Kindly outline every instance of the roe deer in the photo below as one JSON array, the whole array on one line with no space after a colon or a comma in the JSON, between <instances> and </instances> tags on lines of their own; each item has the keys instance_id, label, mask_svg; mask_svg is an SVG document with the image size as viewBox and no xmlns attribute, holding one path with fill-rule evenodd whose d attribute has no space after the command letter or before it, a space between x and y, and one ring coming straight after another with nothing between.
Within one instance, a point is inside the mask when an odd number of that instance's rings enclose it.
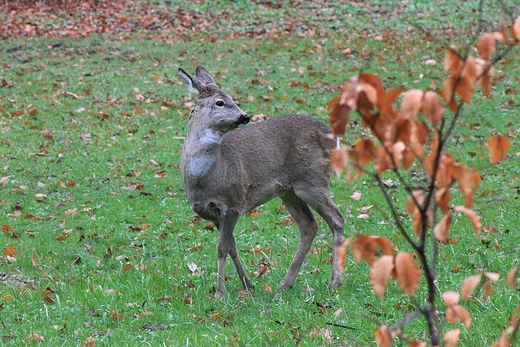
<instances>
[{"instance_id":1,"label":"roe deer","mask_svg":"<svg viewBox=\"0 0 520 347\"><path fill-rule=\"evenodd\" d=\"M187 90L193 98L194 104L189 117L187 133L181 156L182 181L191 207L201 217L214 223L219 231L218 252L218 273L216 298L226 294L224 279L226 258L229 253L245 290L250 289L252 284L240 261L233 233L238 218L250 210L278 196L283 202L298 226L301 236L299 247L280 287L284 289L292 286L318 229L311 207L325 220L332 231L334 250L331 280L328 287L336 288L341 284L342 276L337 256L338 247L344 240L344 219L337 207L329 198L328 189L333 170L330 160L331 152L335 144L328 127L323 123L304 116L290 115L273 118L235 130L241 125L249 122L250 117L237 106L230 96L219 88L212 77L202 66L197 66L195 77L179 68L179 74Z\"/></svg>"}]
</instances>

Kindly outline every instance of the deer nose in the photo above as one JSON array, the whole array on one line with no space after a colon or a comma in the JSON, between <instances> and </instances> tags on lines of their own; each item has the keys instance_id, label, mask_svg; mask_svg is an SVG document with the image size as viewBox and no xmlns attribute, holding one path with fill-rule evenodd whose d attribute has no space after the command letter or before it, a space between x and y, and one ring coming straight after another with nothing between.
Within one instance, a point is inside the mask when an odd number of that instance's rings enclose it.
<instances>
[{"instance_id":1,"label":"deer nose","mask_svg":"<svg viewBox=\"0 0 520 347\"><path fill-rule=\"evenodd\" d=\"M250 121L250 117L246 114L243 114L239 117L238 124L246 124Z\"/></svg>"}]
</instances>

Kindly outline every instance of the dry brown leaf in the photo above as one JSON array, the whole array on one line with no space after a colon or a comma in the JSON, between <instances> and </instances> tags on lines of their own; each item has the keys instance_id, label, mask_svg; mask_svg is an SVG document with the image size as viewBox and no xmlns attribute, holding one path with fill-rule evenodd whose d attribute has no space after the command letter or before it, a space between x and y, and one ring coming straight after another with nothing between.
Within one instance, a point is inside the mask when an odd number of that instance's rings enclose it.
<instances>
[{"instance_id":1,"label":"dry brown leaf","mask_svg":"<svg viewBox=\"0 0 520 347\"><path fill-rule=\"evenodd\" d=\"M474 83L474 79L472 80L471 78L463 76L455 82L455 88L456 92L462 99L466 104L470 103L472 99L474 92L475 87Z\"/></svg>"},{"instance_id":2,"label":"dry brown leaf","mask_svg":"<svg viewBox=\"0 0 520 347\"><path fill-rule=\"evenodd\" d=\"M464 325L466 329L469 329L471 325L471 316L468 310L460 305L456 305L452 307L455 312L460 320Z\"/></svg>"},{"instance_id":3,"label":"dry brown leaf","mask_svg":"<svg viewBox=\"0 0 520 347\"><path fill-rule=\"evenodd\" d=\"M349 119L351 110L348 106L338 103L332 110L330 114L330 125L333 132L335 136L340 136L345 132Z\"/></svg>"},{"instance_id":4,"label":"dry brown leaf","mask_svg":"<svg viewBox=\"0 0 520 347\"><path fill-rule=\"evenodd\" d=\"M493 34L489 33L484 33L486 34L483 34L478 43L476 47L478 51L481 58L487 61L489 60L491 53L495 50L496 46L495 37Z\"/></svg>"},{"instance_id":5,"label":"dry brown leaf","mask_svg":"<svg viewBox=\"0 0 520 347\"><path fill-rule=\"evenodd\" d=\"M365 85L363 88L367 94L367 96L371 103L381 109L382 102L385 96L385 89L382 80L378 76L371 74L366 73L359 76L359 82L363 84L367 84L371 86L375 92L374 96L372 91L368 91Z\"/></svg>"},{"instance_id":6,"label":"dry brown leaf","mask_svg":"<svg viewBox=\"0 0 520 347\"><path fill-rule=\"evenodd\" d=\"M440 208L444 215L448 214L449 208L449 201L451 200L451 196L450 192L449 187L441 187L435 194L435 201L436 203Z\"/></svg>"},{"instance_id":7,"label":"dry brown leaf","mask_svg":"<svg viewBox=\"0 0 520 347\"><path fill-rule=\"evenodd\" d=\"M395 270L397 277L398 282L401 287L406 294L410 296L414 294L419 284L421 277L421 271L414 258L412 254L407 252L399 252L395 258Z\"/></svg>"},{"instance_id":8,"label":"dry brown leaf","mask_svg":"<svg viewBox=\"0 0 520 347\"><path fill-rule=\"evenodd\" d=\"M415 119L420 110L422 105L424 92L421 90L415 89L407 91L402 100L400 109L401 113L405 119Z\"/></svg>"},{"instance_id":9,"label":"dry brown leaf","mask_svg":"<svg viewBox=\"0 0 520 347\"><path fill-rule=\"evenodd\" d=\"M4 248L3 253L5 256L15 258L17 257L17 253L16 249L12 246L8 246Z\"/></svg>"},{"instance_id":10,"label":"dry brown leaf","mask_svg":"<svg viewBox=\"0 0 520 347\"><path fill-rule=\"evenodd\" d=\"M492 295L492 291L491 280L489 278L485 278L483 285L483 289L486 295L489 297Z\"/></svg>"},{"instance_id":11,"label":"dry brown leaf","mask_svg":"<svg viewBox=\"0 0 520 347\"><path fill-rule=\"evenodd\" d=\"M463 61L459 53L452 48L448 48L446 51L446 54L444 62L444 70L452 72L456 75L459 73L462 67L463 63Z\"/></svg>"},{"instance_id":12,"label":"dry brown leaf","mask_svg":"<svg viewBox=\"0 0 520 347\"><path fill-rule=\"evenodd\" d=\"M359 139L353 148L347 151L349 157L357 173L361 173L361 171L372 159L376 158L378 153L378 149L370 139Z\"/></svg>"},{"instance_id":13,"label":"dry brown leaf","mask_svg":"<svg viewBox=\"0 0 520 347\"><path fill-rule=\"evenodd\" d=\"M473 182L477 189L478 187L479 189L481 182L482 178L479 172L475 169L474 168L471 172L472 178L473 178Z\"/></svg>"},{"instance_id":14,"label":"dry brown leaf","mask_svg":"<svg viewBox=\"0 0 520 347\"><path fill-rule=\"evenodd\" d=\"M380 109L380 113L385 115L388 111L392 109L392 105L396 98L407 89L403 88L405 87L398 87L400 88L393 89L386 93L381 104Z\"/></svg>"},{"instance_id":15,"label":"dry brown leaf","mask_svg":"<svg viewBox=\"0 0 520 347\"><path fill-rule=\"evenodd\" d=\"M392 337L388 331L388 326L384 325L375 330L375 339L377 344L382 347L391 347L392 345Z\"/></svg>"},{"instance_id":16,"label":"dry brown leaf","mask_svg":"<svg viewBox=\"0 0 520 347\"><path fill-rule=\"evenodd\" d=\"M380 247L384 255L388 255L393 256L394 249L394 245L392 243L389 239L385 237L380 236L378 237L373 237L374 241L374 243Z\"/></svg>"},{"instance_id":17,"label":"dry brown leaf","mask_svg":"<svg viewBox=\"0 0 520 347\"><path fill-rule=\"evenodd\" d=\"M500 274L491 272L486 272L485 271L484 276L493 282L495 282L499 280L500 276Z\"/></svg>"},{"instance_id":18,"label":"dry brown leaf","mask_svg":"<svg viewBox=\"0 0 520 347\"><path fill-rule=\"evenodd\" d=\"M427 343L423 342L416 341L416 340L411 339L409 340L408 341L409 347L428 347Z\"/></svg>"},{"instance_id":19,"label":"dry brown leaf","mask_svg":"<svg viewBox=\"0 0 520 347\"><path fill-rule=\"evenodd\" d=\"M520 42L520 16L518 17L517 17L511 29L511 30L513 37L517 42L517 43Z\"/></svg>"},{"instance_id":20,"label":"dry brown leaf","mask_svg":"<svg viewBox=\"0 0 520 347\"><path fill-rule=\"evenodd\" d=\"M490 160L493 165L497 165L498 163L506 158L506 153L511 147L509 139L506 136L494 135L488 139L488 144L490 152Z\"/></svg>"},{"instance_id":21,"label":"dry brown leaf","mask_svg":"<svg viewBox=\"0 0 520 347\"><path fill-rule=\"evenodd\" d=\"M442 118L444 114L444 108L440 101L438 96L436 92L430 91L426 91L424 95L420 112L424 114L432 124L435 127Z\"/></svg>"},{"instance_id":22,"label":"dry brown leaf","mask_svg":"<svg viewBox=\"0 0 520 347\"><path fill-rule=\"evenodd\" d=\"M457 345L459 338L460 334L460 330L458 329L452 329L454 330L450 330L445 334L444 339L445 342L447 347L454 347Z\"/></svg>"},{"instance_id":23,"label":"dry brown leaf","mask_svg":"<svg viewBox=\"0 0 520 347\"><path fill-rule=\"evenodd\" d=\"M382 298L386 289L387 284L391 273L394 267L394 260L393 256L384 255L375 262L372 267L370 273L370 281L374 291L380 298Z\"/></svg>"},{"instance_id":24,"label":"dry brown leaf","mask_svg":"<svg viewBox=\"0 0 520 347\"><path fill-rule=\"evenodd\" d=\"M264 285L264 291L269 294L273 292L273 291L269 284L266 282Z\"/></svg>"},{"instance_id":25,"label":"dry brown leaf","mask_svg":"<svg viewBox=\"0 0 520 347\"><path fill-rule=\"evenodd\" d=\"M453 308L453 307L450 306L446 311L445 316L448 321L453 325L454 325L458 322L458 318L457 314Z\"/></svg>"},{"instance_id":26,"label":"dry brown leaf","mask_svg":"<svg viewBox=\"0 0 520 347\"><path fill-rule=\"evenodd\" d=\"M358 234L352 245L352 252L354 260L359 264L363 258L370 266L375 260L375 243L373 238L367 235Z\"/></svg>"},{"instance_id":27,"label":"dry brown leaf","mask_svg":"<svg viewBox=\"0 0 520 347\"><path fill-rule=\"evenodd\" d=\"M342 244L338 247L336 256L338 260L338 265L341 271L343 271L345 266L346 257L348 248L350 244L350 239L347 239L342 242Z\"/></svg>"},{"instance_id":28,"label":"dry brown leaf","mask_svg":"<svg viewBox=\"0 0 520 347\"><path fill-rule=\"evenodd\" d=\"M86 339L83 343L82 347L94 347L96 346L95 341L95 340L91 335L90 337Z\"/></svg>"},{"instance_id":29,"label":"dry brown leaf","mask_svg":"<svg viewBox=\"0 0 520 347\"><path fill-rule=\"evenodd\" d=\"M110 316L113 321L116 322L122 321L124 319L123 315L119 312L118 312L111 310L110 312Z\"/></svg>"},{"instance_id":30,"label":"dry brown leaf","mask_svg":"<svg viewBox=\"0 0 520 347\"><path fill-rule=\"evenodd\" d=\"M438 241L445 244L448 243L449 231L450 231L451 223L451 217L449 214L445 214L439 223L436 224L434 228L433 232L436 239Z\"/></svg>"},{"instance_id":31,"label":"dry brown leaf","mask_svg":"<svg viewBox=\"0 0 520 347\"><path fill-rule=\"evenodd\" d=\"M449 171L453 177L457 180L458 183L465 202L465 207L470 208L472 207L474 196L473 189L474 177L472 173L465 165L461 165L457 163L455 163L449 167Z\"/></svg>"},{"instance_id":32,"label":"dry brown leaf","mask_svg":"<svg viewBox=\"0 0 520 347\"><path fill-rule=\"evenodd\" d=\"M515 266L509 271L506 277L507 278L507 282L509 286L514 287L516 284L516 280L518 272L518 266Z\"/></svg>"},{"instance_id":33,"label":"dry brown leaf","mask_svg":"<svg viewBox=\"0 0 520 347\"><path fill-rule=\"evenodd\" d=\"M29 334L28 337L31 341L44 341L45 339L43 335L34 333L33 334Z\"/></svg>"},{"instance_id":34,"label":"dry brown leaf","mask_svg":"<svg viewBox=\"0 0 520 347\"><path fill-rule=\"evenodd\" d=\"M477 286L481 279L481 275L476 275L468 277L463 281L463 283L461 288L461 292L463 299L468 300L476 286Z\"/></svg>"},{"instance_id":35,"label":"dry brown leaf","mask_svg":"<svg viewBox=\"0 0 520 347\"><path fill-rule=\"evenodd\" d=\"M514 311L511 316L509 320L510 322L510 326L514 328L515 328L518 326L519 322L518 317L520 313L520 306L518 306Z\"/></svg>"},{"instance_id":36,"label":"dry brown leaf","mask_svg":"<svg viewBox=\"0 0 520 347\"><path fill-rule=\"evenodd\" d=\"M331 158L331 164L337 169L339 173L342 173L348 165L348 156L345 149L343 148L339 149L335 148L332 153Z\"/></svg>"},{"instance_id":37,"label":"dry brown leaf","mask_svg":"<svg viewBox=\"0 0 520 347\"><path fill-rule=\"evenodd\" d=\"M510 347L511 345L508 338L511 331L511 327L509 327L502 333L498 341L492 345L490 346L493 347Z\"/></svg>"},{"instance_id":38,"label":"dry brown leaf","mask_svg":"<svg viewBox=\"0 0 520 347\"><path fill-rule=\"evenodd\" d=\"M442 299L444 303L448 306L453 306L457 305L460 298L460 296L457 292L451 291L447 291L442 294Z\"/></svg>"},{"instance_id":39,"label":"dry brown leaf","mask_svg":"<svg viewBox=\"0 0 520 347\"><path fill-rule=\"evenodd\" d=\"M475 233L477 237L480 237L482 227L481 223L480 218L475 211L464 206L455 206L453 209L454 212L459 212L465 214L470 220L473 226Z\"/></svg>"}]
</instances>

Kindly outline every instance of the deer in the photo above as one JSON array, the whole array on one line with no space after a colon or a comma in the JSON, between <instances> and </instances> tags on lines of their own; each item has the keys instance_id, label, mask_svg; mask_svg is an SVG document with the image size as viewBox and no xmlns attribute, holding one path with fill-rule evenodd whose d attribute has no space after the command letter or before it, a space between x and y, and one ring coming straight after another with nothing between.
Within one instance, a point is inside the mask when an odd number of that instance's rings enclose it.
<instances>
[{"instance_id":1,"label":"deer","mask_svg":"<svg viewBox=\"0 0 520 347\"><path fill-rule=\"evenodd\" d=\"M344 217L329 196L328 191L334 171L330 158L336 143L328 126L310 117L294 114L275 117L248 125L251 118L237 105L229 95L220 89L208 71L199 65L193 77L179 67L178 73L193 101L187 124L187 133L181 152L180 165L184 189L192 210L202 218L213 223L219 232L217 248L218 265L216 299L227 295L225 284L225 271L226 259L229 254L245 291L250 291L253 286L240 260L234 235L234 229L238 219L249 211L275 198L279 197L299 228L300 240L296 253L279 288L283 290L292 287L318 230L318 226L311 208L325 220L332 232L333 244L332 276L328 287L336 290L342 283L342 271L338 257L338 249L344 240Z\"/></svg>"}]
</instances>

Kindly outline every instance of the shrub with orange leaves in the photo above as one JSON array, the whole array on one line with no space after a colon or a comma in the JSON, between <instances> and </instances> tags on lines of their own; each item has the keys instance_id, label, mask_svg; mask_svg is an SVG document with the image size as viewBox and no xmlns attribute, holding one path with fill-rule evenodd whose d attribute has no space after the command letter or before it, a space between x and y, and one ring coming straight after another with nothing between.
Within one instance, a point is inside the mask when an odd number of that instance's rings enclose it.
<instances>
[{"instance_id":1,"label":"shrub with orange leaves","mask_svg":"<svg viewBox=\"0 0 520 347\"><path fill-rule=\"evenodd\" d=\"M395 279L405 294L413 296L423 282L428 295L424 304L395 324L390 326L384 324L375 330L375 339L379 346L391 346L393 338L398 337L407 341L410 346L427 346L426 342L419 342L411 337L403 334L404 327L415 318L425 317L431 346L457 346L461 333L460 329L448 330L443 337L438 327L436 299L438 295L436 265L439 261L438 248L450 242L450 230L453 218L459 214L468 218L478 238L482 230L481 218L473 208L474 190L480 186L481 177L478 171L458 162L455 156L447 152L447 142L460 118L462 108L473 100L476 88L481 88L486 97L491 95L491 78L495 73L493 66L506 54L520 45L520 16L510 27L503 23L496 32L482 34L474 48L478 55L462 54L454 47L447 47L443 66L448 75L438 90L406 90L400 87L387 91L383 82L378 76L366 73L351 78L343 83L340 95L329 102L330 124L335 136L343 135L351 118L357 113L370 134L356 141L353 147L338 146L330 159L339 172L348 170L347 177L350 182L364 173L376 181L387 203L400 236L406 240L413 252L395 251L392 243L388 238L359 234L350 245L355 262L366 261L371 267L369 279L374 293L382 299L390 279ZM445 315L446 321L454 324L460 321L469 330L472 320L471 313L459 303L460 297L467 301L476 290L482 290L486 298L493 294L492 283L500 278L499 274L483 270L481 274L466 277L459 292L447 291L440 296L446 307ZM384 172L392 172L408 195L406 207L412 222L412 232L402 223L397 202L391 198L382 178ZM492 135L488 140L490 164L496 165L506 159L511 145L506 135ZM509 326L494 346L509 346L512 339L517 339L519 307L513 315ZM404 177L413 165L415 172L422 169L425 177L426 186L412 188ZM515 266L506 276L508 285L515 286L519 268ZM450 206L453 192L460 192L464 205ZM492 56L499 50L499 44L507 47L496 56ZM452 117L444 117L447 111L452 112ZM393 108L399 98L399 108ZM432 241L433 248L425 245Z\"/></svg>"}]
</instances>

